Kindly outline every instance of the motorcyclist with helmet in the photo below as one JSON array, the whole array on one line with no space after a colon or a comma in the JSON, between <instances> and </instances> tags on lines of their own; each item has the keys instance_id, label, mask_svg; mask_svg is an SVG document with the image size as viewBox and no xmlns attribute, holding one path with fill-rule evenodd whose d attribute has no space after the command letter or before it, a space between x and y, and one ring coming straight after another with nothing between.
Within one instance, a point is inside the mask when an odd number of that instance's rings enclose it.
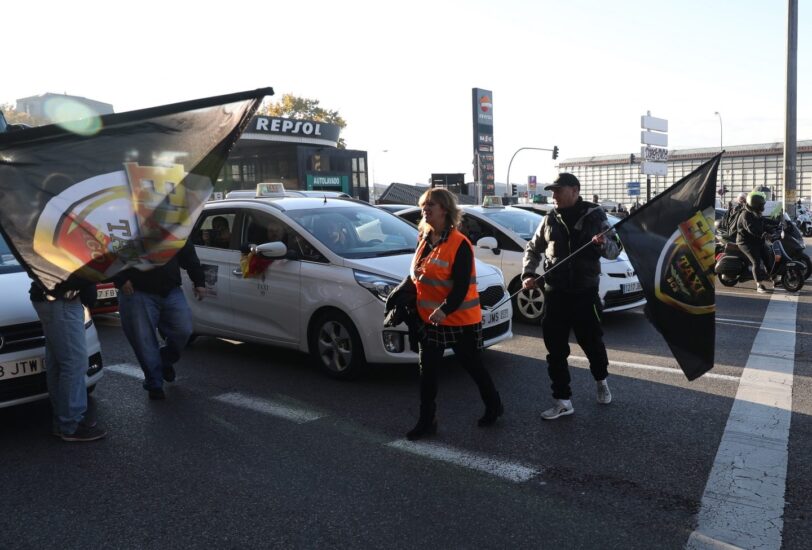
<instances>
[{"instance_id":1,"label":"motorcyclist with helmet","mask_svg":"<svg viewBox=\"0 0 812 550\"><path fill-rule=\"evenodd\" d=\"M765 242L765 222L762 216L766 203L766 196L763 192L754 190L747 195L746 202L736 222L736 243L741 252L747 257L751 265L754 279L757 283L757 292L766 293L767 289L763 282L769 278L765 267L769 260L770 251Z\"/></svg>"}]
</instances>

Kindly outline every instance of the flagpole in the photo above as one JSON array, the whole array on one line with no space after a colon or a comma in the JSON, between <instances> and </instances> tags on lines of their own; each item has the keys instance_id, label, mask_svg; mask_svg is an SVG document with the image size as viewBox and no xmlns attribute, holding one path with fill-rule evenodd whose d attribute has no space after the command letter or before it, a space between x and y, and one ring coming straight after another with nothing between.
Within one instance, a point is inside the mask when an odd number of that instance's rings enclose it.
<instances>
[{"instance_id":1,"label":"flagpole","mask_svg":"<svg viewBox=\"0 0 812 550\"><path fill-rule=\"evenodd\" d=\"M103 115L99 117L102 127L100 133L104 133L105 129L121 124L125 124L147 118L151 118L171 115L186 111L190 111L235 103L248 100L260 100L266 96L275 95L272 87L258 89L187 101L112 114ZM71 135L71 132L56 124L48 124L27 129L23 132L9 132L0 134L0 145L28 143L43 139L59 138L65 135Z\"/></svg>"},{"instance_id":2,"label":"flagpole","mask_svg":"<svg viewBox=\"0 0 812 550\"><path fill-rule=\"evenodd\" d=\"M535 283L540 279L554 270L588 247L596 245L592 241L593 237L603 236L607 233L613 230L617 226L612 226L599 233L594 236L586 243L564 258L540 275L536 275L533 279ZM508 298L499 302L490 309L496 309L508 300L513 298L525 288L521 288L507 297Z\"/></svg>"}]
</instances>

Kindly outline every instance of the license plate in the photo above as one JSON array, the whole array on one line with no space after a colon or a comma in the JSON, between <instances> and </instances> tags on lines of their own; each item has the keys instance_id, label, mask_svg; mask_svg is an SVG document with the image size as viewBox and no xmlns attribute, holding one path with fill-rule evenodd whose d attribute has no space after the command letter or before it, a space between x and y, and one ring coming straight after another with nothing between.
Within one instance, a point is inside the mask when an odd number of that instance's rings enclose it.
<instances>
[{"instance_id":1,"label":"license plate","mask_svg":"<svg viewBox=\"0 0 812 550\"><path fill-rule=\"evenodd\" d=\"M97 289L97 299L102 300L112 298L117 298L117 288L109 288L107 289Z\"/></svg>"},{"instance_id":2,"label":"license plate","mask_svg":"<svg viewBox=\"0 0 812 550\"><path fill-rule=\"evenodd\" d=\"M635 292L642 290L641 282L633 282L631 283L626 283L621 285L621 291L623 294L627 294Z\"/></svg>"},{"instance_id":3,"label":"license plate","mask_svg":"<svg viewBox=\"0 0 812 550\"><path fill-rule=\"evenodd\" d=\"M4 380L38 374L45 371L44 359L40 357L36 357L21 360L0 362L0 380Z\"/></svg>"},{"instance_id":4,"label":"license plate","mask_svg":"<svg viewBox=\"0 0 812 550\"><path fill-rule=\"evenodd\" d=\"M483 319L482 324L484 328L489 326L498 324L508 319L509 315L509 311L507 307L494 311L490 310L482 310Z\"/></svg>"}]
</instances>

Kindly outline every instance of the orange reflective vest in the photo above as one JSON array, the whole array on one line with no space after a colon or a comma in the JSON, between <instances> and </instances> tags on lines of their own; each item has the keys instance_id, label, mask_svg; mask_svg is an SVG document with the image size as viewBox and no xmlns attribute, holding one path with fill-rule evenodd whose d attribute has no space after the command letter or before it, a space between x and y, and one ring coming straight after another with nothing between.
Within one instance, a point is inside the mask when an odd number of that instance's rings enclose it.
<instances>
[{"instance_id":1,"label":"orange reflective vest","mask_svg":"<svg viewBox=\"0 0 812 550\"><path fill-rule=\"evenodd\" d=\"M470 241L459 231L455 229L449 231L447 240L439 243L426 257L420 260L427 243L427 238L422 238L414 256L410 273L416 287L418 313L424 322L429 323L429 316L436 309L441 306L453 287L452 274L452 265L460 246L472 247ZM464 299L458 308L447 316L440 324L450 326L462 326L475 324L481 322L482 318L476 283L475 263L472 250L472 259L470 283Z\"/></svg>"}]
</instances>

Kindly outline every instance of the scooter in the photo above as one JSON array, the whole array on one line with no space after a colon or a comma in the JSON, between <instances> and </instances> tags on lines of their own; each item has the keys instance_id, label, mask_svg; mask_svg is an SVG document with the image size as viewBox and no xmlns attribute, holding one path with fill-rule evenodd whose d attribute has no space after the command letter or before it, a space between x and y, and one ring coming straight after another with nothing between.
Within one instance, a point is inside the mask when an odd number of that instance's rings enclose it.
<instances>
[{"instance_id":1,"label":"scooter","mask_svg":"<svg viewBox=\"0 0 812 550\"><path fill-rule=\"evenodd\" d=\"M812 261L805 252L805 244L799 228L790 218L786 213L783 213L782 219L780 223L781 233L781 242L787 252L791 258L804 264L805 273L804 274L804 280L808 279L812 273Z\"/></svg>"},{"instance_id":2,"label":"scooter","mask_svg":"<svg viewBox=\"0 0 812 550\"><path fill-rule=\"evenodd\" d=\"M797 216L796 214L795 222L803 235L807 237L812 236L812 216L808 210L804 206L799 206L797 210Z\"/></svg>"},{"instance_id":3,"label":"scooter","mask_svg":"<svg viewBox=\"0 0 812 550\"><path fill-rule=\"evenodd\" d=\"M769 263L766 267L770 278L789 292L798 292L804 285L805 265L801 262L793 260L786 251L778 234L773 234L774 239L770 245L773 256L767 259ZM738 283L753 279L751 264L745 255L739 250L738 246L732 243L726 243L724 251L716 256L715 272L719 280L724 286L731 287Z\"/></svg>"}]
</instances>

